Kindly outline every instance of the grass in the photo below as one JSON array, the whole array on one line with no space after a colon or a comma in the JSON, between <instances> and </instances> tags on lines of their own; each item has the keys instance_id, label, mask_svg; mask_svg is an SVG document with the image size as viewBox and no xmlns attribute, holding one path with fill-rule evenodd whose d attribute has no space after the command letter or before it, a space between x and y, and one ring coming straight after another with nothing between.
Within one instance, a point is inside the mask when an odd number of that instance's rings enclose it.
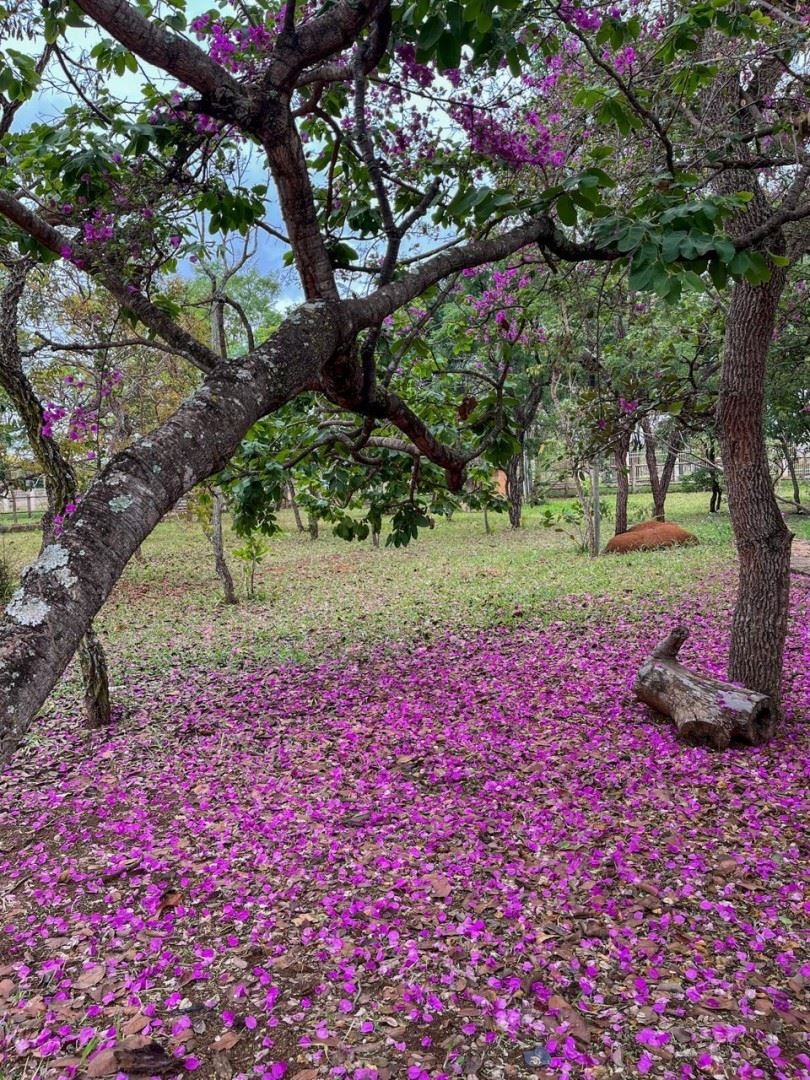
<instances>
[{"instance_id":1,"label":"grass","mask_svg":"<svg viewBox=\"0 0 810 1080\"><path fill-rule=\"evenodd\" d=\"M706 494L673 493L668 503L669 516L700 537L699 546L592 560L580 552L571 537L542 525L543 510L572 506L572 500L559 500L526 510L524 529L510 531L505 515L490 515L491 534L486 533L482 514L462 512L426 531L406 549L345 543L323 528L317 542L297 532L291 514L281 514L282 533L270 540L256 575L256 596L234 608L223 605L210 551L198 525L179 517L166 518L143 545L142 558L133 560L96 621L111 660L113 684L133 669L158 674L176 667L238 667L247 657L303 660L350 647L363 649L385 641L424 641L450 630L587 617L593 597L620 596L632 612L632 599L659 595L662 603L692 590L697 579L707 600L735 563L728 512L709 515ZM0 554L16 573L35 557L39 540L37 532L0 536ZM634 495L630 501L630 521L650 515L649 495ZM790 518L792 530L810 539L810 520ZM241 562L231 556L231 569L240 585ZM225 542L231 553L241 541L229 534ZM603 538L611 534L610 520L603 523Z\"/></svg>"},{"instance_id":2,"label":"grass","mask_svg":"<svg viewBox=\"0 0 810 1080\"><path fill-rule=\"evenodd\" d=\"M210 551L198 526L181 518L166 518L144 544L141 560L133 559L99 617L98 626L110 655L115 683L117 666L160 672L178 666L238 666L246 656L299 659L327 654L350 645L361 648L387 640L425 640L452 629L583 618L593 597L623 596L632 609L632 598L659 595L662 603L692 588L696 578L711 588L733 564L734 557L728 513L708 515L706 494L672 494L668 514L700 537L700 546L593 560L580 553L569 536L542 526L542 510L572 505L569 499L526 510L524 529L510 531L505 515L490 515L491 534L487 535L480 513L458 514L426 531L407 548L397 549L342 542L323 528L317 541L296 532L291 515L281 514L282 534L270 540L256 575L256 598L231 609L223 605ZM17 572L37 554L38 534L10 534L0 538L0 553ZM631 496L631 521L649 513L649 496ZM810 534L810 524L793 517L795 531ZM239 580L240 561L231 557L233 575ZM229 550L239 546L237 537L226 537ZM612 524L604 522L606 537Z\"/></svg>"},{"instance_id":3,"label":"grass","mask_svg":"<svg viewBox=\"0 0 810 1080\"><path fill-rule=\"evenodd\" d=\"M788 651L790 724L768 748L719 755L678 745L671 725L650 718L628 691L632 672L671 619L690 621L702 669L723 669L734 558L728 516L707 514L703 495L676 495L669 513L701 538L697 547L590 560L530 509L519 533L497 517L488 535L478 514L459 514L399 551L298 534L286 515L259 568L257 599L225 607L199 526L175 517L161 524L132 563L97 619L110 655L116 722L102 732L80 728L75 681L64 681L0 785L1 960L16 990L0 1002L0 1040L16 1058L14 1077L66 1078L55 1056L67 1049L81 1077L92 1047L93 1075L108 1074L137 1008L151 1019L142 1036L179 1055L201 1080L262 1074L271 1061L288 1064L287 1078L321 1080L346 1061L345 1080L538 1077L524 1055L564 1047L582 1063L570 1076L618 1080L637 1071L672 1080L672 1057L729 1080L749 1061L771 1067L776 1052L785 1080L804 1047L801 824L806 818L807 630L797 614L807 591L796 590ZM19 533L0 540L17 569L36 554L37 536ZM673 1042L660 1056L645 1047L660 1036ZM645 517L648 499L634 498L632 516ZM199 1022L186 1051L190 1007Z\"/></svg>"}]
</instances>

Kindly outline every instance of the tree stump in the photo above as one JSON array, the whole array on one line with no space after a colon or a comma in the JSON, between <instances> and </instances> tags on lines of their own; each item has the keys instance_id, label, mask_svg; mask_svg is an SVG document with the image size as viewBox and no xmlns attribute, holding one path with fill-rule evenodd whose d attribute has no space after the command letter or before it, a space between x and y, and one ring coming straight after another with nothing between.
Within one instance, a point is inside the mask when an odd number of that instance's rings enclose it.
<instances>
[{"instance_id":1,"label":"tree stump","mask_svg":"<svg viewBox=\"0 0 810 1080\"><path fill-rule=\"evenodd\" d=\"M686 628L678 625L654 650L638 671L633 689L638 698L656 711L672 718L681 737L695 744L707 744L724 751L734 740L756 745L768 740L773 732L778 713L771 697L711 677L693 673L677 661L677 654L689 634Z\"/></svg>"}]
</instances>

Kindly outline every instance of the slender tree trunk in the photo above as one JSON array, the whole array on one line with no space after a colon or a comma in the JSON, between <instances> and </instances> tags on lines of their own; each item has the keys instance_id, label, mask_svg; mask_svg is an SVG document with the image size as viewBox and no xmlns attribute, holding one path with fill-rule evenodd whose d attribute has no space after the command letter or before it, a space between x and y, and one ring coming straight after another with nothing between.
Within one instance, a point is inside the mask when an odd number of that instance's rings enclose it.
<instances>
[{"instance_id":1,"label":"slender tree trunk","mask_svg":"<svg viewBox=\"0 0 810 1080\"><path fill-rule=\"evenodd\" d=\"M312 514L308 514L307 521L307 530L310 537L313 541L318 539L319 533L319 525L318 518Z\"/></svg>"},{"instance_id":2,"label":"slender tree trunk","mask_svg":"<svg viewBox=\"0 0 810 1080\"><path fill-rule=\"evenodd\" d=\"M108 667L104 650L92 624L79 644L78 654L84 685L84 702L87 726L91 728L99 728L109 723L111 712Z\"/></svg>"},{"instance_id":3,"label":"slender tree trunk","mask_svg":"<svg viewBox=\"0 0 810 1080\"><path fill-rule=\"evenodd\" d=\"M722 374L717 416L728 503L739 560L738 596L732 624L729 678L779 701L784 644L787 629L791 535L780 513L771 485L763 426L765 377L768 354L785 277L782 268L774 268L770 281L756 287L743 280L735 285L727 317Z\"/></svg>"},{"instance_id":4,"label":"slender tree trunk","mask_svg":"<svg viewBox=\"0 0 810 1080\"><path fill-rule=\"evenodd\" d=\"M664 508L664 501L661 496L661 487L658 469L656 441L648 415L644 416L641 422L641 426L644 440L645 456L649 477L650 486L653 500L653 519L665 521Z\"/></svg>"},{"instance_id":5,"label":"slender tree trunk","mask_svg":"<svg viewBox=\"0 0 810 1080\"><path fill-rule=\"evenodd\" d=\"M527 436L536 417L547 382L539 382L532 385L524 401L517 407L515 415L517 435L520 446L519 452L511 457L506 467L506 494L508 502L508 513L511 529L517 529L521 527L526 475L525 460L525 448Z\"/></svg>"},{"instance_id":6,"label":"slender tree trunk","mask_svg":"<svg viewBox=\"0 0 810 1080\"><path fill-rule=\"evenodd\" d=\"M627 531L628 519L628 507L629 485L627 461L631 438L631 431L621 430L614 445L614 461L617 477L617 486L615 510L615 536Z\"/></svg>"},{"instance_id":7,"label":"slender tree trunk","mask_svg":"<svg viewBox=\"0 0 810 1080\"><path fill-rule=\"evenodd\" d=\"M576 465L573 469L573 475L577 497L583 512L583 518L585 529L585 543L589 556L594 557L598 555L600 543L599 528L595 521L596 516L593 485L591 492L586 492L580 470ZM598 487L595 497L598 501Z\"/></svg>"},{"instance_id":8,"label":"slender tree trunk","mask_svg":"<svg viewBox=\"0 0 810 1080\"><path fill-rule=\"evenodd\" d=\"M720 484L716 467L716 455L714 442L710 439L706 451L706 459L709 464L711 472L711 492L709 510L710 513L716 513L719 511L722 499L722 489Z\"/></svg>"},{"instance_id":9,"label":"slender tree trunk","mask_svg":"<svg viewBox=\"0 0 810 1080\"><path fill-rule=\"evenodd\" d=\"M293 483L290 479L287 483L287 488L288 496L296 525L297 531L300 533L306 532L306 528L303 522L297 502Z\"/></svg>"},{"instance_id":10,"label":"slender tree trunk","mask_svg":"<svg viewBox=\"0 0 810 1080\"><path fill-rule=\"evenodd\" d=\"M516 530L521 527L523 496L523 451L521 445L521 450L510 458L505 471L506 481L506 492L508 507L508 515L511 529Z\"/></svg>"},{"instance_id":11,"label":"slender tree trunk","mask_svg":"<svg viewBox=\"0 0 810 1080\"><path fill-rule=\"evenodd\" d=\"M667 447L667 454L660 475L658 470L657 443L648 417L646 415L641 422L645 448L645 456L650 479L650 484L653 501L653 516L655 520L665 521L665 503L677 460L683 441L683 432L679 428L671 434Z\"/></svg>"},{"instance_id":12,"label":"slender tree trunk","mask_svg":"<svg viewBox=\"0 0 810 1080\"><path fill-rule=\"evenodd\" d=\"M792 448L786 439L780 436L779 443L783 454L786 467L791 482L793 502L798 512L801 508L801 492L795 465L795 455Z\"/></svg>"},{"instance_id":13,"label":"slender tree trunk","mask_svg":"<svg viewBox=\"0 0 810 1080\"><path fill-rule=\"evenodd\" d=\"M238 601L231 573L226 558L223 534L223 519L224 497L219 487L213 487L212 492L211 528L208 537L213 549L216 574L222 584L224 600L227 605L237 605ZM224 300L215 289L211 302L211 340L212 350L223 359L227 359L227 349L224 314L225 306Z\"/></svg>"},{"instance_id":14,"label":"slender tree trunk","mask_svg":"<svg viewBox=\"0 0 810 1080\"><path fill-rule=\"evenodd\" d=\"M225 603L229 605L237 605L238 599L235 590L232 576L229 569L225 555L223 533L223 519L224 497L220 488L216 487L213 490L213 497L210 540L214 552L216 573L222 585Z\"/></svg>"},{"instance_id":15,"label":"slender tree trunk","mask_svg":"<svg viewBox=\"0 0 810 1080\"><path fill-rule=\"evenodd\" d=\"M667 455L664 462L659 482L660 502L660 520L664 521L664 511L665 503L668 492L683 443L684 435L683 430L679 428L671 435L667 450Z\"/></svg>"}]
</instances>

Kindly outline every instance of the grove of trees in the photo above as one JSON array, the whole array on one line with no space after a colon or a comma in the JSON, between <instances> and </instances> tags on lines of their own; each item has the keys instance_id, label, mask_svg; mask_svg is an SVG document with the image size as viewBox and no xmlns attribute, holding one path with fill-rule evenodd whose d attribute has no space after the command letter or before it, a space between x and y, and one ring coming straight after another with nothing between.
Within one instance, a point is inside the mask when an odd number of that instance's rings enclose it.
<instances>
[{"instance_id":1,"label":"grove of trees","mask_svg":"<svg viewBox=\"0 0 810 1080\"><path fill-rule=\"evenodd\" d=\"M69 470L51 506L62 518L10 604L0 631L0 757L12 754L134 552L183 493L230 466L234 485L254 476L254 519L263 517L262 493L287 482L272 463L286 431L308 429L300 460L322 452L344 486L343 510L371 476L366 524L374 532L392 499L374 501L373 483L397 486L403 536L422 523L415 491L440 477L457 494L482 454L510 468L555 373L579 371L598 410L612 394L611 433L619 462L633 422L657 404L674 413L701 409L698 361L720 381L716 420L740 568L728 677L778 699L787 619L791 537L773 493L765 444L766 371L771 353L800 349L783 303L790 274L800 275L810 215L805 22L795 4L719 1L668 5L452 0L233 3L191 18L183 0L129 4L121 0L19 0L4 20L0 77L0 233L9 291L32 270L55 273L58 260L93 287L98 318L83 336L114 327L183 362L189 395L168 415L158 400L145 433L121 439L76 504ZM278 320L226 293L227 266L216 262L217 245L237 232L284 248L304 300ZM648 370L642 307L650 296L671 306L652 333L692 326L691 343ZM769 388L785 445L797 445L789 362ZM432 395L428 322L434 343L459 342L442 350L459 397ZM18 369L15 295L6 295L2 328L4 365ZM206 266L208 293L194 296L176 283L187 259ZM47 419L33 405L28 435L46 456ZM356 518L338 507L332 517L350 535Z\"/></svg>"}]
</instances>

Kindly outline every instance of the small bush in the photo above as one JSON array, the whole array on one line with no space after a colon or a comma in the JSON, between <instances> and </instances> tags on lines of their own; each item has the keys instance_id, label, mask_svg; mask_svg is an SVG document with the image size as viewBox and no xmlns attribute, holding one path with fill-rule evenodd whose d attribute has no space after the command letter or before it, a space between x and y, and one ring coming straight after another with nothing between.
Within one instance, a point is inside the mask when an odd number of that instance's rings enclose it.
<instances>
[{"instance_id":1,"label":"small bush","mask_svg":"<svg viewBox=\"0 0 810 1080\"><path fill-rule=\"evenodd\" d=\"M685 492L694 492L711 491L713 479L716 475L715 470L702 466L697 468L690 474L683 477L680 484L681 490Z\"/></svg>"}]
</instances>

